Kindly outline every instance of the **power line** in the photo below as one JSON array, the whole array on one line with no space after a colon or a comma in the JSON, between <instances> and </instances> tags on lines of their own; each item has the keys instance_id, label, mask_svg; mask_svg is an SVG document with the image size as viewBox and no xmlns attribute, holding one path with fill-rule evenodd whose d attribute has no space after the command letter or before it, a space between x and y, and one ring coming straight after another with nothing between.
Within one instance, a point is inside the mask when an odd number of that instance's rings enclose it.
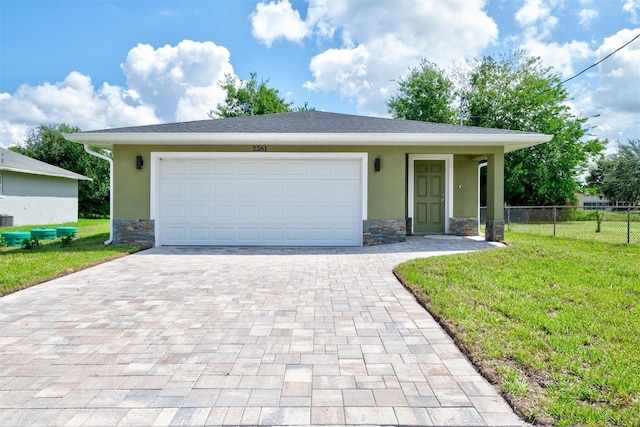
<instances>
[{"instance_id":1,"label":"power line","mask_svg":"<svg viewBox=\"0 0 640 427\"><path fill-rule=\"evenodd\" d=\"M613 51L598 61L571 77L557 84L551 88L546 91L553 90L557 88L567 82L579 76L587 71L592 68L598 65L622 49L640 37L640 33L636 35L636 36L626 43Z\"/></svg>"}]
</instances>

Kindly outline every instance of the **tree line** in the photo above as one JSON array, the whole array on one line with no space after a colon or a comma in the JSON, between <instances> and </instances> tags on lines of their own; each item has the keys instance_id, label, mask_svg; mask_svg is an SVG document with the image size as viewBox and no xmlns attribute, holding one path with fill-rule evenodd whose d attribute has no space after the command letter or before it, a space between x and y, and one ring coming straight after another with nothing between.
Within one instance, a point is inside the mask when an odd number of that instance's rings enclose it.
<instances>
[{"instance_id":1,"label":"tree line","mask_svg":"<svg viewBox=\"0 0 640 427\"><path fill-rule=\"evenodd\" d=\"M542 66L540 58L527 56L522 50L497 57L484 56L475 60L466 68L454 68L451 76L426 59L410 69L407 75L397 80L397 92L385 102L389 113L394 118L552 134L553 138L550 142L509 153L505 155L505 202L511 205L563 205L574 200L577 190L603 195L613 201L635 204L640 202L640 139L618 142L619 149L616 154L605 158L604 151L608 141L590 137L588 119L576 116L569 107L570 96L561 83L560 75L551 68ZM31 131L24 142L11 150L89 177L94 180L79 182L79 214L84 217L107 216L109 211L109 167L107 163L86 153L81 145L66 141L61 134L79 132L79 128L63 124L49 126L43 125ZM228 74L219 84L226 94L225 100L207 113L212 119L230 117L312 110L306 101L302 106L295 106L264 80L259 81L255 71L246 82ZM110 150L96 149L109 156Z\"/></svg>"}]
</instances>

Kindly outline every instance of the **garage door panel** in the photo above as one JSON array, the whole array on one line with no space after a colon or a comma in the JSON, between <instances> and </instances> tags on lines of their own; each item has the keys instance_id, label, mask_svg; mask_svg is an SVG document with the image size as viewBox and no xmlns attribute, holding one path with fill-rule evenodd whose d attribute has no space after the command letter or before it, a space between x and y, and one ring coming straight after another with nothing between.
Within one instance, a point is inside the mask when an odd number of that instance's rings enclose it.
<instances>
[{"instance_id":1,"label":"garage door panel","mask_svg":"<svg viewBox=\"0 0 640 427\"><path fill-rule=\"evenodd\" d=\"M268 181L261 184L261 198L264 198L272 200L275 198L280 199L284 197L285 193L285 189L286 181Z\"/></svg>"},{"instance_id":2,"label":"garage door panel","mask_svg":"<svg viewBox=\"0 0 640 427\"><path fill-rule=\"evenodd\" d=\"M237 237L239 242L243 242L248 244L259 240L259 233L260 231L258 227L237 227Z\"/></svg>"},{"instance_id":3,"label":"garage door panel","mask_svg":"<svg viewBox=\"0 0 640 427\"><path fill-rule=\"evenodd\" d=\"M306 175L309 173L309 164L305 161L300 161L296 162L286 162L285 165L286 170L285 174L288 176L293 176L298 177Z\"/></svg>"},{"instance_id":4,"label":"garage door panel","mask_svg":"<svg viewBox=\"0 0 640 427\"><path fill-rule=\"evenodd\" d=\"M357 176L360 172L360 165L353 162L337 161L332 166L332 175L335 177L352 177L355 175Z\"/></svg>"},{"instance_id":5,"label":"garage door panel","mask_svg":"<svg viewBox=\"0 0 640 427\"><path fill-rule=\"evenodd\" d=\"M213 186L213 191L212 196L214 199L223 200L233 197L234 193L234 189L233 184L225 183L214 183Z\"/></svg>"},{"instance_id":6,"label":"garage door panel","mask_svg":"<svg viewBox=\"0 0 640 427\"><path fill-rule=\"evenodd\" d=\"M234 184L230 182L230 184L234 189L234 197L237 199L247 199L254 200L259 197L260 192L258 183L254 182L239 182Z\"/></svg>"},{"instance_id":7,"label":"garage door panel","mask_svg":"<svg viewBox=\"0 0 640 427\"><path fill-rule=\"evenodd\" d=\"M188 219L210 219L210 210L209 206L191 206L188 211Z\"/></svg>"},{"instance_id":8,"label":"garage door panel","mask_svg":"<svg viewBox=\"0 0 640 427\"><path fill-rule=\"evenodd\" d=\"M188 174L192 176L195 175L210 175L210 166L211 166L210 162L204 161L193 161L188 163Z\"/></svg>"},{"instance_id":9,"label":"garage door panel","mask_svg":"<svg viewBox=\"0 0 640 427\"><path fill-rule=\"evenodd\" d=\"M167 205L163 207L162 216L168 220L175 220L182 221L186 219L186 211L184 206L180 205Z\"/></svg>"},{"instance_id":10,"label":"garage door panel","mask_svg":"<svg viewBox=\"0 0 640 427\"><path fill-rule=\"evenodd\" d=\"M182 199L186 198L187 194L187 188L185 183L181 182L168 182L163 185L162 190L167 199Z\"/></svg>"},{"instance_id":11,"label":"garage door panel","mask_svg":"<svg viewBox=\"0 0 640 427\"><path fill-rule=\"evenodd\" d=\"M354 207L350 205L346 205L342 206L338 205L334 207L333 215L336 220L341 222L344 220L350 219L355 217L359 214L359 210Z\"/></svg>"},{"instance_id":12,"label":"garage door panel","mask_svg":"<svg viewBox=\"0 0 640 427\"><path fill-rule=\"evenodd\" d=\"M196 244L200 243L201 244L205 245L211 240L209 235L211 230L207 227L190 227L188 230L189 240Z\"/></svg>"},{"instance_id":13,"label":"garage door panel","mask_svg":"<svg viewBox=\"0 0 640 427\"><path fill-rule=\"evenodd\" d=\"M234 240L235 232L235 227L213 227L213 238L214 242L232 242ZM209 243L213 244L213 242Z\"/></svg>"},{"instance_id":14,"label":"garage door panel","mask_svg":"<svg viewBox=\"0 0 640 427\"><path fill-rule=\"evenodd\" d=\"M160 166L158 223L159 241L160 245L273 245L360 246L362 239L362 206L361 159L293 159L289 158L260 160L236 158L195 160L183 159L161 159Z\"/></svg>"},{"instance_id":15,"label":"garage door panel","mask_svg":"<svg viewBox=\"0 0 640 427\"><path fill-rule=\"evenodd\" d=\"M210 198L210 184L206 182L193 182L188 185L189 190L188 194L189 198Z\"/></svg>"},{"instance_id":16,"label":"garage door panel","mask_svg":"<svg viewBox=\"0 0 640 427\"><path fill-rule=\"evenodd\" d=\"M185 241L186 233L186 227L176 227L166 226L163 231L165 233L164 236L168 241L174 241L176 242Z\"/></svg>"},{"instance_id":17,"label":"garage door panel","mask_svg":"<svg viewBox=\"0 0 640 427\"><path fill-rule=\"evenodd\" d=\"M244 161L236 164L236 175L243 176L254 176L259 175L260 170L260 166L259 162L255 161Z\"/></svg>"},{"instance_id":18,"label":"garage door panel","mask_svg":"<svg viewBox=\"0 0 640 427\"><path fill-rule=\"evenodd\" d=\"M187 161L174 160L169 162L161 162L161 172L162 176L167 177L176 176L174 175L183 176L186 174L187 166Z\"/></svg>"},{"instance_id":19,"label":"garage door panel","mask_svg":"<svg viewBox=\"0 0 640 427\"><path fill-rule=\"evenodd\" d=\"M247 219L255 222L259 220L259 207L255 205L240 204L240 205L235 206L234 211L235 209L235 216L239 221L241 223L245 223Z\"/></svg>"},{"instance_id":20,"label":"garage door panel","mask_svg":"<svg viewBox=\"0 0 640 427\"><path fill-rule=\"evenodd\" d=\"M281 222L283 217L285 217L285 208L282 206L270 205L261 207L260 212L260 220L273 220Z\"/></svg>"},{"instance_id":21,"label":"garage door panel","mask_svg":"<svg viewBox=\"0 0 640 427\"><path fill-rule=\"evenodd\" d=\"M215 162L214 161L211 169L214 176L233 176L235 171L235 163L229 160L225 161L226 160L219 160Z\"/></svg>"},{"instance_id":22,"label":"garage door panel","mask_svg":"<svg viewBox=\"0 0 640 427\"><path fill-rule=\"evenodd\" d=\"M288 206L287 209L287 217L291 219L295 219L300 218L305 219L308 215L309 210L307 206L301 205L297 205L299 206Z\"/></svg>"},{"instance_id":23,"label":"garage door panel","mask_svg":"<svg viewBox=\"0 0 640 427\"><path fill-rule=\"evenodd\" d=\"M286 168L286 163L282 161L268 161L260 164L261 171L262 175L268 176L273 176L280 177L286 174L287 169Z\"/></svg>"},{"instance_id":24,"label":"garage door panel","mask_svg":"<svg viewBox=\"0 0 640 427\"><path fill-rule=\"evenodd\" d=\"M262 227L262 240L273 242L284 242L285 231L284 227Z\"/></svg>"},{"instance_id":25,"label":"garage door panel","mask_svg":"<svg viewBox=\"0 0 640 427\"><path fill-rule=\"evenodd\" d=\"M235 207L231 205L217 205L213 207L212 213L213 211L212 218L213 222L230 220L235 217Z\"/></svg>"},{"instance_id":26,"label":"garage door panel","mask_svg":"<svg viewBox=\"0 0 640 427\"><path fill-rule=\"evenodd\" d=\"M333 240L333 229L330 227L314 227L310 229L310 235L313 240L320 241L329 242Z\"/></svg>"}]
</instances>

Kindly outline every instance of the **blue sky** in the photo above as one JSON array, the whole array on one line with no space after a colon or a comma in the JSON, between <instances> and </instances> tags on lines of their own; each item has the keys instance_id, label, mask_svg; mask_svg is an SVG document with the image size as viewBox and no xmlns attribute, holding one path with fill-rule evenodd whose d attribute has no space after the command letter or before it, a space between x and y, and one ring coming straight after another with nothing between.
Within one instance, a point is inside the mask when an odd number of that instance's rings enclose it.
<instances>
[{"instance_id":1,"label":"blue sky","mask_svg":"<svg viewBox=\"0 0 640 427\"><path fill-rule=\"evenodd\" d=\"M152 123L206 119L208 111L224 98L217 84L228 73L246 80L253 71L297 105L307 102L318 110L366 115L387 116L385 101L395 93L397 79L425 58L447 70L485 54L496 55L521 47L567 78L597 61L640 33L640 0L300 0L251 1L247 0L0 0L0 146L15 145L25 138L29 130L41 124L68 123L84 130ZM593 135L617 141L640 137L640 38L606 61L566 85L572 95L571 108L580 116L589 117Z\"/></svg>"}]
</instances>

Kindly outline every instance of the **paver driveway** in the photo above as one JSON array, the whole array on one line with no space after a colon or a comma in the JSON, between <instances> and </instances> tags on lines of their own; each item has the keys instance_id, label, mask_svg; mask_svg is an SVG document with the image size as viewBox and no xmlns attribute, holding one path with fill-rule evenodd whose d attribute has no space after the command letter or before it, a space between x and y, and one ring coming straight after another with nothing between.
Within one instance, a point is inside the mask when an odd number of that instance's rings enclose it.
<instances>
[{"instance_id":1,"label":"paver driveway","mask_svg":"<svg viewBox=\"0 0 640 427\"><path fill-rule=\"evenodd\" d=\"M376 425L516 425L523 424L493 388L477 373L444 332L392 275L392 267L405 259L490 247L487 243L459 238L412 238L406 243L364 248L157 248L132 255L0 298L0 425L206 425L210 424L287 425L371 424Z\"/></svg>"}]
</instances>

